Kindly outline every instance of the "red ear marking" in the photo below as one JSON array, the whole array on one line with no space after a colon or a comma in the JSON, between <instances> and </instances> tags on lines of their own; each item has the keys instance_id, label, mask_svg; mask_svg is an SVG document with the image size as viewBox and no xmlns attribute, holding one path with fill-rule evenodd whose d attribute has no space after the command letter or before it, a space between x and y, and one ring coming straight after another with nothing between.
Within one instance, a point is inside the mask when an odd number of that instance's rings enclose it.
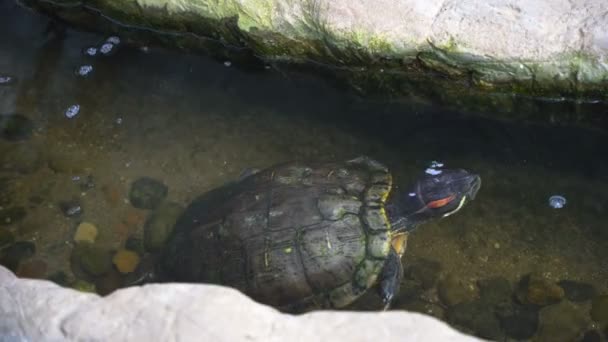
<instances>
[{"instance_id":1,"label":"red ear marking","mask_svg":"<svg viewBox=\"0 0 608 342\"><path fill-rule=\"evenodd\" d=\"M441 199L429 202L426 206L431 209L440 208L446 205L452 201L456 198L456 195L453 194L448 197Z\"/></svg>"}]
</instances>

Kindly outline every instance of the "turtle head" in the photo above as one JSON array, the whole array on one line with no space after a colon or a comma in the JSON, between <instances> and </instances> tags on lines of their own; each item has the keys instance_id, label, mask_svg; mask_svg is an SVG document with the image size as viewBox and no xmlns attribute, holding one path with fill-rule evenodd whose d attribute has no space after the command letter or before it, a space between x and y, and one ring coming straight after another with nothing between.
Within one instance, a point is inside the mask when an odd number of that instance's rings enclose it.
<instances>
[{"instance_id":1,"label":"turtle head","mask_svg":"<svg viewBox=\"0 0 608 342\"><path fill-rule=\"evenodd\" d=\"M481 185L481 178L477 175L461 169L431 169L432 172L426 174L415 182L406 192L397 194L398 198L395 204L397 213L396 217L397 229L401 226L401 229L411 230L420 224L434 218L439 218L446 217L455 213L461 209L466 203L474 199Z\"/></svg>"}]
</instances>

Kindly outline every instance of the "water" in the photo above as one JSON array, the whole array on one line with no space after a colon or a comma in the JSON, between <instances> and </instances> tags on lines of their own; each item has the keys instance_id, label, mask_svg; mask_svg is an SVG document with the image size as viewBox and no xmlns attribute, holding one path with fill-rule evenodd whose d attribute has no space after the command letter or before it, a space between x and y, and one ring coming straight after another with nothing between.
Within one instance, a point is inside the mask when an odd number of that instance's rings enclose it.
<instances>
[{"instance_id":1,"label":"water","mask_svg":"<svg viewBox=\"0 0 608 342\"><path fill-rule=\"evenodd\" d=\"M0 2L0 76L14 77L12 84L0 85L0 114L22 114L34 123L31 132L18 139L0 139L1 232L11 231L16 240L34 242L35 252L18 271L21 275L57 279L61 271L70 284L75 278L70 265L76 227L83 221L93 223L98 229L96 244L112 252L124 246L127 238L140 232L149 211L132 208L127 199L129 186L135 180L146 175L167 184L171 200L184 205L203 192L234 179L248 167L263 168L279 162L305 159L342 160L364 154L388 164L397 180L404 183L436 162L469 169L480 174L484 184L476 200L455 216L423 226L410 237L405 262L409 277L417 278L415 268L434 269L431 287L416 290L416 300L409 300L407 285L396 307L422 311L446 319L447 305L439 301L434 279L456 277L466 287L476 289L477 281L500 275L514 284L531 271L553 281L568 279L592 284L600 294L608 292L608 135L607 130L502 121L435 108L424 108L399 101L360 98L315 76L275 69L252 71L238 65L174 51L122 41L111 55L86 56L86 49L103 45L108 37L49 25L48 20L17 7L9 0ZM116 271L97 283L99 293L108 293L124 280ZM548 206L548 198L557 193L568 199L568 205L558 211ZM93 66L86 78L74 74L83 65ZM80 106L77 115L66 117L66 109ZM358 309L372 308L364 298ZM464 330L481 334L472 327Z\"/></svg>"}]
</instances>

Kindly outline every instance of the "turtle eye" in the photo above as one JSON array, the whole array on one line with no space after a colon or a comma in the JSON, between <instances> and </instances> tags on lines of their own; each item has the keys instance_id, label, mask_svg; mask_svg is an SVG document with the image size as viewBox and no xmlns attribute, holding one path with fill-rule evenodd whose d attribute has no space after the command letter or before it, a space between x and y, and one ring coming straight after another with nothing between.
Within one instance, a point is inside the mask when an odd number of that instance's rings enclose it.
<instances>
[{"instance_id":1,"label":"turtle eye","mask_svg":"<svg viewBox=\"0 0 608 342\"><path fill-rule=\"evenodd\" d=\"M440 199L429 202L426 206L429 208L433 209L440 208L444 206L453 201L456 197L457 196L453 194L449 196L441 199Z\"/></svg>"}]
</instances>

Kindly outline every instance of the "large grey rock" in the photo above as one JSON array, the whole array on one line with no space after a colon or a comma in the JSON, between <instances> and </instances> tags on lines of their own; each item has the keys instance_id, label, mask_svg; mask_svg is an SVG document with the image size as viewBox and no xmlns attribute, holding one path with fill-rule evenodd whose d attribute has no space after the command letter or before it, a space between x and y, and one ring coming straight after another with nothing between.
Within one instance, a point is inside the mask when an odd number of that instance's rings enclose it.
<instances>
[{"instance_id":1,"label":"large grey rock","mask_svg":"<svg viewBox=\"0 0 608 342\"><path fill-rule=\"evenodd\" d=\"M199 0L99 0L85 5L123 23L179 33L166 39L179 46L188 45L196 35L216 38L228 46L251 49L255 55L267 60L300 62L314 60L332 65L361 66L378 66L384 69L363 69L381 71L406 71L401 77L402 81L429 70L449 75L480 89L497 88L536 94L585 94L606 99L608 81L608 2L601 0L489 0L485 1L469 0L232 0L225 1ZM46 9L72 22L79 18L82 25L96 25L93 18L87 22L72 14L81 7L71 0L44 1L38 0L24 0L31 6Z\"/></svg>"},{"instance_id":2,"label":"large grey rock","mask_svg":"<svg viewBox=\"0 0 608 342\"><path fill-rule=\"evenodd\" d=\"M211 285L174 284L152 285L122 289L104 298L94 295L60 287L49 281L18 279L5 268L0 267L0 335L10 340L51 341L77 340L84 341L315 341L476 341L477 339L459 333L436 319L418 314L403 312L366 313L344 312L318 312L297 316L282 314L272 308L258 304L235 290Z\"/></svg>"}]
</instances>

